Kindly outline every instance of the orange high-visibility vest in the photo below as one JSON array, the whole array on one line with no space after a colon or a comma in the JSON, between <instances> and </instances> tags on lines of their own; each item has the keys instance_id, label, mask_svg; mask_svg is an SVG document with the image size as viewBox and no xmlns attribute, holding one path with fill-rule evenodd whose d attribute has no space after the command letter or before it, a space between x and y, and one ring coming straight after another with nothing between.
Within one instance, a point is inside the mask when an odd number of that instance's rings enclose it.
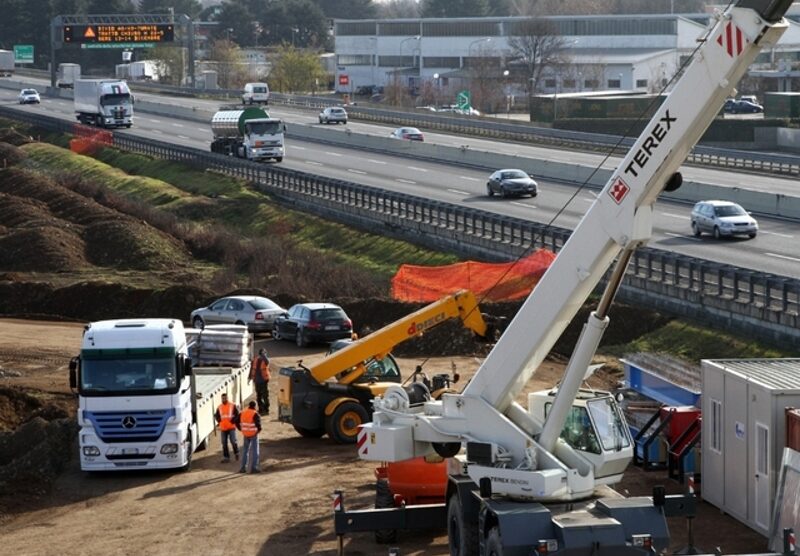
<instances>
[{"instance_id":1,"label":"orange high-visibility vest","mask_svg":"<svg viewBox=\"0 0 800 556\"><path fill-rule=\"evenodd\" d=\"M228 401L227 403L221 404L218 409L220 417L219 427L221 431L229 431L235 429L235 425L233 423L235 405Z\"/></svg>"},{"instance_id":2,"label":"orange high-visibility vest","mask_svg":"<svg viewBox=\"0 0 800 556\"><path fill-rule=\"evenodd\" d=\"M248 437L254 436L258 434L258 430L255 424L255 416L257 411L249 408L242 411L240 415L240 425L243 436Z\"/></svg>"},{"instance_id":3,"label":"orange high-visibility vest","mask_svg":"<svg viewBox=\"0 0 800 556\"><path fill-rule=\"evenodd\" d=\"M264 381L269 381L271 377L268 360L266 361L262 360L259 355L252 360L251 366L251 370L250 375L251 379L255 379L256 373L260 372L261 376Z\"/></svg>"}]
</instances>

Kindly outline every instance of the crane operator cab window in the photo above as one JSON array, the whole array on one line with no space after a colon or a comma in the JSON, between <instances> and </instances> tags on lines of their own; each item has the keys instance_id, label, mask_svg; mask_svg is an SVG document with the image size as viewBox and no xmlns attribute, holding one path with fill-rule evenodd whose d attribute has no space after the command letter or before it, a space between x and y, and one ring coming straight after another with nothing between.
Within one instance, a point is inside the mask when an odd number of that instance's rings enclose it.
<instances>
[{"instance_id":1,"label":"crane operator cab window","mask_svg":"<svg viewBox=\"0 0 800 556\"><path fill-rule=\"evenodd\" d=\"M624 424L615 405L607 398L600 398L586 402L586 406L573 406L568 415L561 433L561 438L574 449L595 454L600 454L604 451L619 451L630 446L629 436L625 433ZM552 404L548 403L545 408L545 414L549 413Z\"/></svg>"},{"instance_id":2,"label":"crane operator cab window","mask_svg":"<svg viewBox=\"0 0 800 556\"><path fill-rule=\"evenodd\" d=\"M390 357L387 357L380 360L371 359L366 365L366 371L363 377L367 380L386 381L398 382L400 378L400 371L394 359Z\"/></svg>"}]
</instances>

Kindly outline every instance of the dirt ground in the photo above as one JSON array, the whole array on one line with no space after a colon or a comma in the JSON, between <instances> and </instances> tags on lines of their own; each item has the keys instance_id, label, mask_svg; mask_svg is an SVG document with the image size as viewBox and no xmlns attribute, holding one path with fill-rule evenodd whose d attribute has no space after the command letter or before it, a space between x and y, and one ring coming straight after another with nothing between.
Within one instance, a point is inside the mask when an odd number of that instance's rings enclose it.
<instances>
[{"instance_id":1,"label":"dirt ground","mask_svg":"<svg viewBox=\"0 0 800 556\"><path fill-rule=\"evenodd\" d=\"M337 542L333 530L331 495L336 488L345 491L347 508L370 507L374 501L373 464L358 460L354 447L336 445L327 439L303 439L291 427L279 424L274 418L266 418L262 444L262 475L237 475L235 463L221 464L218 439L213 437L209 450L197 454L190 473L128 472L93 476L81 473L77 460L77 442L73 439L64 471L55 477L51 487L33 488L14 495L0 491L0 532L6 554L185 554L336 555ZM78 353L82 324L10 320L0 320L0 431L12 431L35 412L52 423L75 415L75 402L68 390L67 365L70 357ZM696 544L710 552L717 546L730 553L766 550L765 539L702 501L695 527ZM447 537L440 532L401 534L397 544L404 555L447 555ZM322 355L323 346L299 349L289 343L264 338L258 343L267 347L275 366L292 365L300 359L309 364ZM467 379L480 364L477 358L462 356L430 359L401 358L404 370L424 362L426 373L450 371L452 362ZM620 489L633 495L650 493L653 484L665 484L670 492L679 492L681 487L660 474L631 469ZM353 555L387 554L387 547L374 543L371 533L355 534L345 540L345 554ZM527 390L552 385L559 377L564 365L556 361L545 361ZM686 545L683 521L670 522L674 550ZM603 387L613 384L619 376L601 373L592 386Z\"/></svg>"}]
</instances>

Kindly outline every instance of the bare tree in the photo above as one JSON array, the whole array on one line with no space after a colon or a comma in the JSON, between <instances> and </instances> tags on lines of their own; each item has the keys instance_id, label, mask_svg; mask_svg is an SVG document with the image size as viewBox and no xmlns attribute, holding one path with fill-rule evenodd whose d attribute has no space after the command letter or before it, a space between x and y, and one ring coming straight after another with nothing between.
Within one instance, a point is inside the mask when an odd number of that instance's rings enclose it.
<instances>
[{"instance_id":1,"label":"bare tree","mask_svg":"<svg viewBox=\"0 0 800 556\"><path fill-rule=\"evenodd\" d=\"M508 43L512 56L511 61L524 64L528 80L526 84L526 92L536 92L542 74L545 69L564 62L566 43L562 36L558 32L554 24L546 19L536 16L513 23Z\"/></svg>"},{"instance_id":2,"label":"bare tree","mask_svg":"<svg viewBox=\"0 0 800 556\"><path fill-rule=\"evenodd\" d=\"M469 88L472 99L472 106L484 112L496 112L504 99L503 86L503 81L501 77L501 59L495 50L488 48L480 48L476 57L469 58Z\"/></svg>"}]
</instances>

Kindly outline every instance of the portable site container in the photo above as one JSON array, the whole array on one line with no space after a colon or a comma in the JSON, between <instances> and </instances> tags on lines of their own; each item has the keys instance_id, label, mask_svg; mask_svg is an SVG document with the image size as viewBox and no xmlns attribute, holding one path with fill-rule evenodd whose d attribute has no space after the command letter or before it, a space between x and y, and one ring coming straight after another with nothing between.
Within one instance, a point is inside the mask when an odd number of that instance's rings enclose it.
<instances>
[{"instance_id":1,"label":"portable site container","mask_svg":"<svg viewBox=\"0 0 800 556\"><path fill-rule=\"evenodd\" d=\"M776 487L783 449L786 443L786 424L785 407L800 407L800 359L750 359L746 360L705 360L701 361L703 386L702 407L703 420L702 427L703 498L765 536L769 533Z\"/></svg>"}]
</instances>

